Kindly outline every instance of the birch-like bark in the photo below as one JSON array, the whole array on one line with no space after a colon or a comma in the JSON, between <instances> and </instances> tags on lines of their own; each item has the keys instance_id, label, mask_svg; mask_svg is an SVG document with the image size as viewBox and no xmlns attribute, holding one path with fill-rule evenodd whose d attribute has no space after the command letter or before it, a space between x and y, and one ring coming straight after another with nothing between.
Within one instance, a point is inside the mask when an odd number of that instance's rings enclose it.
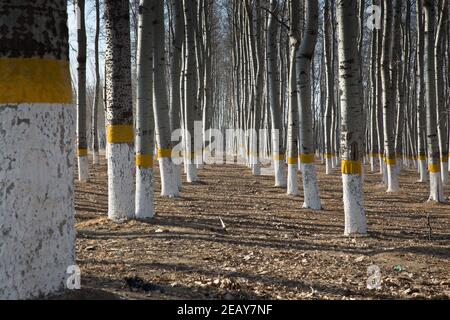
<instances>
[{"instance_id":1,"label":"birch-like bark","mask_svg":"<svg viewBox=\"0 0 450 320\"><path fill-rule=\"evenodd\" d=\"M285 154L281 128L282 128L281 108L280 103L280 88L279 84L280 80L277 61L278 59L278 45L277 40L278 26L278 22L276 18L278 15L278 0L270 0L270 9L271 13L269 15L267 41L268 46L267 49L268 89L270 104L271 132L273 160L274 165L275 183L275 187L286 187Z\"/></svg>"},{"instance_id":2,"label":"birch-like bark","mask_svg":"<svg viewBox=\"0 0 450 320\"><path fill-rule=\"evenodd\" d=\"M253 43L254 84L255 85L254 92L254 104L253 127L254 131L252 131L253 136L253 151L251 156L252 160L252 172L254 176L260 175L261 171L260 167L261 165L260 161L261 153L261 142L259 138L259 131L260 129L263 98L264 65L263 52L262 25L261 4L261 0L255 0L254 17L253 25L256 30L254 30Z\"/></svg>"},{"instance_id":3,"label":"birch-like bark","mask_svg":"<svg viewBox=\"0 0 450 320\"><path fill-rule=\"evenodd\" d=\"M299 3L295 0L289 0L290 11L289 13L290 27L289 31L290 47L289 90L288 132L287 135L288 142L287 143L288 168L287 189L287 193L290 195L298 195L297 168L298 170L298 97L296 75L296 67L295 69L297 51L300 44L299 36Z\"/></svg>"},{"instance_id":4,"label":"birch-like bark","mask_svg":"<svg viewBox=\"0 0 450 320\"><path fill-rule=\"evenodd\" d=\"M371 143L370 148L370 155L371 171L374 172L376 168L379 158L379 147L377 133L377 113L378 107L377 86L377 75L378 71L377 64L378 49L377 40L379 31L375 27L372 32L371 47L371 102L370 125L370 139ZM377 5L377 0L373 0L373 5Z\"/></svg>"},{"instance_id":5,"label":"birch-like bark","mask_svg":"<svg viewBox=\"0 0 450 320\"><path fill-rule=\"evenodd\" d=\"M319 193L315 163L315 154L313 136L312 115L311 82L311 66L317 39L318 25L318 0L309 0L305 2L306 6L306 26L304 35L300 46L296 56L296 73L297 89L300 105L300 142L299 146L304 198L303 208L318 210L322 209Z\"/></svg>"},{"instance_id":6,"label":"birch-like bark","mask_svg":"<svg viewBox=\"0 0 450 320\"><path fill-rule=\"evenodd\" d=\"M382 58L382 92L383 114L384 138L385 158L385 162L387 170L387 192L399 192L399 185L396 167L395 146L394 124L395 114L395 101L393 98L396 96L394 91L395 89L393 75L396 71L392 69L392 64L395 38L394 31L394 26L396 18L393 18L394 12L394 4L401 0L384 0L384 18L383 33Z\"/></svg>"},{"instance_id":7,"label":"birch-like bark","mask_svg":"<svg viewBox=\"0 0 450 320\"><path fill-rule=\"evenodd\" d=\"M181 109L181 75L182 53L182 47L184 35L184 21L182 0L171 0L172 12L172 21L174 30L173 45L173 54L170 67L171 73L171 84L170 125L172 134L176 130L181 128L181 121L180 117ZM178 164L174 164L174 176L178 186L178 188L181 188L181 166Z\"/></svg>"},{"instance_id":8,"label":"birch-like bark","mask_svg":"<svg viewBox=\"0 0 450 320\"><path fill-rule=\"evenodd\" d=\"M175 197L179 196L178 184L174 175L174 165L172 161L172 147L169 116L169 109L167 88L166 81L166 73L165 42L164 9L164 0L158 0L153 2L151 8L153 12L153 53L154 79L153 83L154 91L154 106L153 104L155 122L156 138L158 149L158 159L161 177L161 195L165 197Z\"/></svg>"},{"instance_id":9,"label":"birch-like bark","mask_svg":"<svg viewBox=\"0 0 450 320\"><path fill-rule=\"evenodd\" d=\"M449 178L449 153L448 142L449 144L448 135L448 106L446 109L446 99L444 87L445 83L445 69L443 70L445 55L445 40L446 30L448 30L448 1L441 0L439 3L440 12L439 17L439 22L437 30L434 50L435 62L436 90L437 120L438 133L440 154L441 170L442 183L446 185L450 183Z\"/></svg>"},{"instance_id":10,"label":"birch-like bark","mask_svg":"<svg viewBox=\"0 0 450 320\"><path fill-rule=\"evenodd\" d=\"M0 300L36 299L44 295L55 294L65 286L67 277L67 267L75 264L74 169L76 134L75 120L76 116L71 87L67 19L67 0L15 0L0 2L0 177Z\"/></svg>"},{"instance_id":11,"label":"birch-like bark","mask_svg":"<svg viewBox=\"0 0 450 320\"><path fill-rule=\"evenodd\" d=\"M134 138L132 100L130 33L130 26L129 5L128 1L121 1L105 0L104 5L104 10L106 34L105 82L106 90L106 101L107 151L108 177L108 216L112 221L122 222L128 218L133 218L135 213L134 196L135 192L134 173L134 153L133 146Z\"/></svg>"},{"instance_id":12,"label":"birch-like bark","mask_svg":"<svg viewBox=\"0 0 450 320\"><path fill-rule=\"evenodd\" d=\"M83 182L87 182L89 179L87 138L86 131L86 51L87 47L86 38L85 15L85 0L76 0L75 5L77 24L77 41L78 45L77 58L78 65L77 70L77 141L78 175L78 179Z\"/></svg>"},{"instance_id":13,"label":"birch-like bark","mask_svg":"<svg viewBox=\"0 0 450 320\"><path fill-rule=\"evenodd\" d=\"M324 154L325 158L326 174L331 174L333 169L332 161L334 156L332 138L332 114L335 107L334 98L334 77L333 54L334 56L333 47L332 29L333 27L332 16L330 11L334 8L334 0L325 0L324 17L323 22L324 38L323 36L324 46L323 44L324 49L326 81L326 102L324 121L324 138L325 150Z\"/></svg>"},{"instance_id":14,"label":"birch-like bark","mask_svg":"<svg viewBox=\"0 0 450 320\"><path fill-rule=\"evenodd\" d=\"M405 24L402 23L402 2L397 0L395 10L395 29L394 34L396 34L396 44L394 47L394 67L396 70L396 99L394 99L397 105L397 110L395 132L395 147L397 171L398 173L401 171L403 163L403 142L404 120L404 114L406 106L405 95L405 85L406 81L405 66L405 61L408 59L407 54L408 48L407 37L405 28Z\"/></svg>"},{"instance_id":15,"label":"birch-like bark","mask_svg":"<svg viewBox=\"0 0 450 320\"><path fill-rule=\"evenodd\" d=\"M428 165L428 169L430 176L430 194L429 201L441 202L445 202L441 176L440 155L437 128L436 90L435 77L435 58L434 54L435 38L435 0L424 0L424 24L425 28L424 41L424 75L425 93L427 128Z\"/></svg>"},{"instance_id":16,"label":"birch-like bark","mask_svg":"<svg viewBox=\"0 0 450 320\"><path fill-rule=\"evenodd\" d=\"M187 182L193 183L198 180L197 173L197 169L195 163L194 140L194 122L196 117L197 103L197 78L196 57L195 34L195 28L194 19L196 19L195 12L195 1L191 0L184 0L185 37L186 53L185 62L186 66L185 71L184 87L185 91L185 138L185 153L184 151L187 173Z\"/></svg>"},{"instance_id":17,"label":"birch-like bark","mask_svg":"<svg viewBox=\"0 0 450 320\"><path fill-rule=\"evenodd\" d=\"M339 63L339 81L341 108L341 143L342 161L343 195L345 218L345 235L360 234L366 234L367 231L363 195L362 167L363 149L363 138L364 134L360 124L363 120L363 112L362 89L360 74L360 62L357 44L358 34L358 8L356 0L348 0L337 2L337 14L339 41L338 43Z\"/></svg>"},{"instance_id":18,"label":"birch-like bark","mask_svg":"<svg viewBox=\"0 0 450 320\"><path fill-rule=\"evenodd\" d=\"M137 57L136 65L137 69L136 126L135 134L136 156L136 201L135 216L139 219L153 218L154 214L153 171L154 137L153 94L153 56L152 45L153 41L152 28L152 24L153 20L151 8L152 4L152 0L140 0L139 7L140 7L138 16Z\"/></svg>"},{"instance_id":19,"label":"birch-like bark","mask_svg":"<svg viewBox=\"0 0 450 320\"><path fill-rule=\"evenodd\" d=\"M416 74L416 86L417 132L418 153L417 157L420 177L419 182L427 182L429 177L427 168L426 145L425 137L426 135L426 128L424 92L424 41L423 0L416 0L416 6L417 10L416 17L416 24L417 54L416 61L417 59Z\"/></svg>"},{"instance_id":20,"label":"birch-like bark","mask_svg":"<svg viewBox=\"0 0 450 320\"><path fill-rule=\"evenodd\" d=\"M98 118L99 106L101 98L100 85L99 55L99 46L100 24L100 5L99 0L95 0L96 23L96 27L94 45L94 53L95 75L95 84L94 101L92 107L91 123L92 141L93 165L98 164L99 160L98 158L99 154L99 146L98 123Z\"/></svg>"}]
</instances>

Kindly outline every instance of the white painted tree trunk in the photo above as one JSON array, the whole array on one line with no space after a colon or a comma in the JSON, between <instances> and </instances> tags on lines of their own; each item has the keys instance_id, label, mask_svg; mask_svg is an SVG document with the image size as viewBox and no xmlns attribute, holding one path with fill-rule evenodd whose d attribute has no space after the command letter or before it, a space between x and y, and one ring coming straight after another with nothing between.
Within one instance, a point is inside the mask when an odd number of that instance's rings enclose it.
<instances>
[{"instance_id":1,"label":"white painted tree trunk","mask_svg":"<svg viewBox=\"0 0 450 320\"><path fill-rule=\"evenodd\" d=\"M299 167L298 156L298 99L296 79L296 57L299 44L299 5L298 1L291 0L289 1L290 9L290 30L289 34L290 40L290 59L289 82L289 92L288 135L287 151L288 159L287 193L294 196L298 195L297 171Z\"/></svg>"},{"instance_id":2,"label":"white painted tree trunk","mask_svg":"<svg viewBox=\"0 0 450 320\"><path fill-rule=\"evenodd\" d=\"M29 299L55 293L65 288L67 277L67 268L75 264L74 193L74 181L76 134L75 121L77 113L73 104L69 64L68 32L66 28L67 14L67 2L63 0L48 1L40 0L16 0L12 1L0 1L2 31L0 35L1 48L0 53L0 299ZM43 34L52 34L48 39Z\"/></svg>"},{"instance_id":3,"label":"white painted tree trunk","mask_svg":"<svg viewBox=\"0 0 450 320\"><path fill-rule=\"evenodd\" d=\"M108 142L107 147L108 184L108 218L117 223L122 223L129 219L134 218L135 207L134 194L135 196L134 169L133 163L134 157L134 149L130 143L114 143Z\"/></svg>"},{"instance_id":4,"label":"white painted tree trunk","mask_svg":"<svg viewBox=\"0 0 450 320\"><path fill-rule=\"evenodd\" d=\"M424 23L425 27L424 50L424 76L426 109L427 127L428 165L430 176L430 194L429 201L440 202L445 202L442 183L441 173L440 154L437 130L436 94L435 77L435 58L434 53L435 37L435 5L433 0L424 0Z\"/></svg>"},{"instance_id":5,"label":"white painted tree trunk","mask_svg":"<svg viewBox=\"0 0 450 320\"><path fill-rule=\"evenodd\" d=\"M106 103L107 144L106 152L108 171L108 218L119 223L134 217L135 209L134 155L133 142L134 137L132 104L131 85L130 32L129 5L127 1L119 2L107 0L104 5L106 32L106 57L105 61L106 83Z\"/></svg>"},{"instance_id":6,"label":"white painted tree trunk","mask_svg":"<svg viewBox=\"0 0 450 320\"><path fill-rule=\"evenodd\" d=\"M78 64L77 71L77 86L78 90L77 95L77 146L78 168L78 179L82 182L87 182L89 179L88 158L88 154L86 130L86 52L87 44L86 39L85 16L85 0L75 0L75 8L77 23L77 44L78 42L77 59Z\"/></svg>"},{"instance_id":7,"label":"white painted tree trunk","mask_svg":"<svg viewBox=\"0 0 450 320\"><path fill-rule=\"evenodd\" d=\"M384 0L384 13L383 34L382 57L382 92L383 114L385 157L384 161L386 169L385 173L387 178L387 192L399 192L399 185L396 167L395 142L394 130L395 98L396 97L394 81L392 74L396 73L392 70L393 62L392 62L395 38L393 34L395 21L393 6L392 0Z\"/></svg>"},{"instance_id":8,"label":"white painted tree trunk","mask_svg":"<svg viewBox=\"0 0 450 320\"><path fill-rule=\"evenodd\" d=\"M154 216L153 170L154 138L153 93L153 58L152 43L153 39L152 28L152 20L151 1L147 0L140 0L140 7L138 19L137 67L137 82L136 117L135 143L136 149L136 178L135 217L138 219L148 219Z\"/></svg>"},{"instance_id":9,"label":"white painted tree trunk","mask_svg":"<svg viewBox=\"0 0 450 320\"><path fill-rule=\"evenodd\" d=\"M445 54L446 37L448 34L448 9L449 5L448 1L441 1L441 5L439 8L439 20L436 34L434 50L435 68L435 75L437 114L437 126L440 154L441 176L443 186L450 184L449 177L449 131L448 106L446 106L445 85L445 69L441 70L444 64Z\"/></svg>"},{"instance_id":10,"label":"white painted tree trunk","mask_svg":"<svg viewBox=\"0 0 450 320\"><path fill-rule=\"evenodd\" d=\"M303 208L318 210L322 209L317 179L315 163L315 153L313 139L312 117L311 88L311 65L314 54L318 29L318 0L310 0L305 2L307 13L305 33L296 57L296 72L297 88L300 104L300 159L302 175L304 199Z\"/></svg>"},{"instance_id":11,"label":"white painted tree trunk","mask_svg":"<svg viewBox=\"0 0 450 320\"><path fill-rule=\"evenodd\" d=\"M184 32L183 5L181 0L171 0L172 14L172 22L174 31L173 40L173 55L170 66L171 73L170 82L171 86L170 105L170 116L171 130L172 134L176 130L181 128L180 114L181 110L181 76L182 54L182 48ZM173 172L175 181L179 190L181 190L182 185L181 174L181 164L174 164Z\"/></svg>"},{"instance_id":12,"label":"white painted tree trunk","mask_svg":"<svg viewBox=\"0 0 450 320\"><path fill-rule=\"evenodd\" d=\"M172 158L172 148L170 127L169 114L169 107L166 82L166 71L165 45L164 4L164 0L157 0L152 3L151 9L153 12L153 43L154 65L154 110L156 134L156 138L158 146L158 157L161 180L161 195L167 197L179 197L178 185L174 174Z\"/></svg>"},{"instance_id":13,"label":"white painted tree trunk","mask_svg":"<svg viewBox=\"0 0 450 320\"><path fill-rule=\"evenodd\" d=\"M197 89L197 77L195 35L195 21L196 17L195 12L195 2L192 0L184 0L185 28L186 42L185 40L186 50L186 62L185 80L185 131L185 150L184 154L186 166L186 174L188 183L196 182L198 179L197 172L197 168L195 164L195 146L194 139L195 135L194 130L195 115L197 106L197 99L196 95Z\"/></svg>"},{"instance_id":14,"label":"white painted tree trunk","mask_svg":"<svg viewBox=\"0 0 450 320\"><path fill-rule=\"evenodd\" d=\"M337 15L339 40L338 44L339 62L339 82L341 107L342 131L341 135L342 165L343 198L345 217L345 235L362 234L366 234L367 230L364 206L362 171L363 144L362 141L364 133L360 125L363 115L362 87L360 80L360 62L357 47L357 33L358 29L357 10L358 6L356 0L349 0L337 2Z\"/></svg>"},{"instance_id":15,"label":"white painted tree trunk","mask_svg":"<svg viewBox=\"0 0 450 320\"><path fill-rule=\"evenodd\" d=\"M99 0L95 0L96 22L95 41L94 57L95 69L95 88L94 99L92 107L92 113L91 117L92 125L91 132L92 130L92 149L93 165L99 164L99 143L98 120L98 115L100 103L101 96L100 87L100 81L99 52L100 21L100 5Z\"/></svg>"}]
</instances>

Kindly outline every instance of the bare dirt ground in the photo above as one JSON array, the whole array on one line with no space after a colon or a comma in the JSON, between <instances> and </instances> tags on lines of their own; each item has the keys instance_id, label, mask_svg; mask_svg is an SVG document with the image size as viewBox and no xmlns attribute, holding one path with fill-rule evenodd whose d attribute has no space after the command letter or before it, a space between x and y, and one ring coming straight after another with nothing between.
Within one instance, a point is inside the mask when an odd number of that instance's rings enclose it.
<instances>
[{"instance_id":1,"label":"bare dirt ground","mask_svg":"<svg viewBox=\"0 0 450 320\"><path fill-rule=\"evenodd\" d=\"M159 173L156 169L156 217L150 221L132 221L119 225L107 220L107 188L105 159L101 164L91 168L91 181L86 184L76 182L77 263L82 271L82 290L66 294L62 298L83 299L340 299L450 299L450 205L427 204L427 185L416 181L418 174L413 170L404 170L400 179L402 190L399 194L387 194L378 174L367 173L365 180L366 204L369 236L356 238L343 236L344 221L340 175L325 176L323 165L318 165L319 184L324 210L318 212L302 209L302 197L288 197L283 189L273 188L273 178L268 176L254 177L245 166L207 166L198 173L202 183L184 185L180 199L167 199L159 197ZM374 264L380 267L382 283L379 290L367 290L368 267ZM226 231L222 230L220 218L225 222Z\"/></svg>"}]
</instances>

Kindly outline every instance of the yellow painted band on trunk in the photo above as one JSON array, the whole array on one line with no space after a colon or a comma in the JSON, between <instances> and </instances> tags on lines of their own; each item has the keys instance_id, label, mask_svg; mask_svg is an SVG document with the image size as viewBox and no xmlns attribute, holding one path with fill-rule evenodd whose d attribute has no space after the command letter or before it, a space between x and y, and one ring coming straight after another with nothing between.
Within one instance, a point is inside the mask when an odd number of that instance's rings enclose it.
<instances>
[{"instance_id":1,"label":"yellow painted band on trunk","mask_svg":"<svg viewBox=\"0 0 450 320\"><path fill-rule=\"evenodd\" d=\"M88 154L88 150L86 149L78 149L77 152L77 156L80 157L86 157Z\"/></svg>"},{"instance_id":2,"label":"yellow painted band on trunk","mask_svg":"<svg viewBox=\"0 0 450 320\"><path fill-rule=\"evenodd\" d=\"M313 154L300 154L299 157L301 163L304 164L309 164L314 163L315 159L315 155Z\"/></svg>"},{"instance_id":3,"label":"yellow painted band on trunk","mask_svg":"<svg viewBox=\"0 0 450 320\"><path fill-rule=\"evenodd\" d=\"M441 171L440 164L429 164L428 169L430 173L437 173Z\"/></svg>"},{"instance_id":4,"label":"yellow painted band on trunk","mask_svg":"<svg viewBox=\"0 0 450 320\"><path fill-rule=\"evenodd\" d=\"M172 154L172 149L158 149L157 153L157 157L160 158L171 158Z\"/></svg>"},{"instance_id":5,"label":"yellow painted band on trunk","mask_svg":"<svg viewBox=\"0 0 450 320\"><path fill-rule=\"evenodd\" d=\"M392 166L396 165L396 158L385 158L384 160L386 165L388 165Z\"/></svg>"},{"instance_id":6,"label":"yellow painted band on trunk","mask_svg":"<svg viewBox=\"0 0 450 320\"><path fill-rule=\"evenodd\" d=\"M0 58L0 104L11 103L53 103L68 104L72 103L72 92L69 63L69 61L32 58Z\"/></svg>"},{"instance_id":7,"label":"yellow painted band on trunk","mask_svg":"<svg viewBox=\"0 0 450 320\"><path fill-rule=\"evenodd\" d=\"M325 153L324 155L326 159L330 159L334 157L334 154L332 153Z\"/></svg>"},{"instance_id":8,"label":"yellow painted band on trunk","mask_svg":"<svg viewBox=\"0 0 450 320\"><path fill-rule=\"evenodd\" d=\"M150 155L136 154L136 161L135 159L136 165L137 167L146 168L152 168L153 166L153 155Z\"/></svg>"},{"instance_id":9,"label":"yellow painted band on trunk","mask_svg":"<svg viewBox=\"0 0 450 320\"><path fill-rule=\"evenodd\" d=\"M274 160L277 161L284 161L286 158L284 154L274 154L273 157Z\"/></svg>"},{"instance_id":10,"label":"yellow painted band on trunk","mask_svg":"<svg viewBox=\"0 0 450 320\"><path fill-rule=\"evenodd\" d=\"M342 160L341 166L342 168L342 174L361 175L362 173L362 162L360 161Z\"/></svg>"},{"instance_id":11,"label":"yellow painted band on trunk","mask_svg":"<svg viewBox=\"0 0 450 320\"><path fill-rule=\"evenodd\" d=\"M298 158L296 157L288 157L288 161L287 161L289 165L297 165L298 163Z\"/></svg>"},{"instance_id":12,"label":"yellow painted band on trunk","mask_svg":"<svg viewBox=\"0 0 450 320\"><path fill-rule=\"evenodd\" d=\"M134 138L134 133L133 126L131 125L111 125L107 126L107 142L111 144L128 143L132 143Z\"/></svg>"}]
</instances>

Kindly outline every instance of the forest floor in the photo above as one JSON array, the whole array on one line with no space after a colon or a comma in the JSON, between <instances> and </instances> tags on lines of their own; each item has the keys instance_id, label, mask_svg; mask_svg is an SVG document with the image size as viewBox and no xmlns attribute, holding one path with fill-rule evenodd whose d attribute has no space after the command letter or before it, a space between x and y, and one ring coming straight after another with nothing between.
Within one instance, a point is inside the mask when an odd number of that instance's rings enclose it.
<instances>
[{"instance_id":1,"label":"forest floor","mask_svg":"<svg viewBox=\"0 0 450 320\"><path fill-rule=\"evenodd\" d=\"M55 298L84 299L428 299L450 299L450 205L427 204L428 184L417 182L418 174L413 170L405 169L400 176L401 192L397 194L387 194L378 174L368 173L365 178L365 202L369 234L365 237L343 237L344 220L340 172L326 177L323 165L318 165L318 177L324 211L302 210L302 197L288 197L283 189L273 187L273 178L269 176L253 177L247 167L234 165L206 166L198 173L202 182L194 184L183 184L182 197L177 199L166 199L159 196L159 170L155 170L155 199L156 217L149 221L130 221L123 224L115 224L107 219L107 191L106 164L103 158L101 164L91 168L91 181L87 183L76 182L76 262L81 268L81 289ZM376 264L381 270L381 289L367 290L368 268ZM222 230L220 217L226 226L226 231ZM446 188L446 196L450 194L450 188Z\"/></svg>"}]
</instances>

